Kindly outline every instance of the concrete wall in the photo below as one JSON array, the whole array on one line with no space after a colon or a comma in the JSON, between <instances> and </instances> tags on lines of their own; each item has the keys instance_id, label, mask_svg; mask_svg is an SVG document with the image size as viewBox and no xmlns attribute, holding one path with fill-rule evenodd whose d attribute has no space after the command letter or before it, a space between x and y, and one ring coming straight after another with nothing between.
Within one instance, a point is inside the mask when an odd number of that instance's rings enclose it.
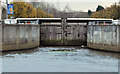
<instances>
[{"instance_id":1,"label":"concrete wall","mask_svg":"<svg viewBox=\"0 0 120 74\"><path fill-rule=\"evenodd\" d=\"M40 42L41 40L41 45L85 45L87 43L87 39L85 35L87 33L86 28L86 26L84 25L79 25L76 23L74 24L67 24L64 26L61 24L42 24L41 27L41 38Z\"/></svg>"},{"instance_id":2,"label":"concrete wall","mask_svg":"<svg viewBox=\"0 0 120 74\"><path fill-rule=\"evenodd\" d=\"M87 28L87 45L90 49L91 48L102 50L113 51L118 52L119 51L120 53L120 29L119 31L120 27L120 26L116 25L108 25L110 26L106 25L100 25L102 26L98 25L88 25Z\"/></svg>"},{"instance_id":3,"label":"concrete wall","mask_svg":"<svg viewBox=\"0 0 120 74\"><path fill-rule=\"evenodd\" d=\"M41 43L39 44L44 45L63 45L62 34L63 28L62 30L62 25L58 24L54 25L56 24L53 25L53 24L46 25L48 24L42 24L41 27L41 31L40 35L41 35L40 41Z\"/></svg>"},{"instance_id":4,"label":"concrete wall","mask_svg":"<svg viewBox=\"0 0 120 74\"><path fill-rule=\"evenodd\" d=\"M81 24L73 23L68 23L66 26L66 33L65 40L66 38L65 44L68 45L86 45L87 41L87 37L86 36L87 32L86 28L87 30L87 28L86 24L82 24L81 22Z\"/></svg>"},{"instance_id":5,"label":"concrete wall","mask_svg":"<svg viewBox=\"0 0 120 74\"><path fill-rule=\"evenodd\" d=\"M11 50L24 49L33 48L39 46L39 34L40 30L39 32L39 26L37 25L16 25L8 24L4 24L0 26L2 26L2 51Z\"/></svg>"},{"instance_id":6,"label":"concrete wall","mask_svg":"<svg viewBox=\"0 0 120 74\"><path fill-rule=\"evenodd\" d=\"M16 24L15 25L11 24L3 24L1 25L0 26L0 41L1 47L0 45L1 50L0 51L14 50L23 49L27 49L37 47L40 45L82 45L86 44L86 39L85 35L86 31L86 26L82 25L74 24L67 24L64 28L63 30L63 25L59 24L42 24L40 28L39 25L30 25L18 24L20 25ZM63 35L64 34L66 35Z\"/></svg>"},{"instance_id":7,"label":"concrete wall","mask_svg":"<svg viewBox=\"0 0 120 74\"><path fill-rule=\"evenodd\" d=\"M2 49L2 25L0 23L0 52Z\"/></svg>"}]
</instances>

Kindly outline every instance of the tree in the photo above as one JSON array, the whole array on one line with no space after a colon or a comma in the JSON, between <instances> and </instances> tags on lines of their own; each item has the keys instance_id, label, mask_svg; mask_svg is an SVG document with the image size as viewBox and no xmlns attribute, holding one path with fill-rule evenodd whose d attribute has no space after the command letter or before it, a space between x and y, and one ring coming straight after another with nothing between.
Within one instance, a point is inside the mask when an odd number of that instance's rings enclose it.
<instances>
[{"instance_id":1,"label":"tree","mask_svg":"<svg viewBox=\"0 0 120 74\"><path fill-rule=\"evenodd\" d=\"M9 17L14 16L12 17L19 18L27 18L28 17L27 12L28 12L27 8L30 8L27 6L29 5L24 2L14 2L10 4L13 4L14 8L14 14L13 15L9 15Z\"/></svg>"},{"instance_id":2,"label":"tree","mask_svg":"<svg viewBox=\"0 0 120 74\"><path fill-rule=\"evenodd\" d=\"M2 16L1 14L2 18L1 16L2 19L6 19L6 12L7 12L6 8L2 6L1 9L2 7Z\"/></svg>"},{"instance_id":3,"label":"tree","mask_svg":"<svg viewBox=\"0 0 120 74\"><path fill-rule=\"evenodd\" d=\"M37 14L37 18L49 18L54 17L54 16L45 12L40 9L42 8L37 8L36 10Z\"/></svg>"},{"instance_id":4,"label":"tree","mask_svg":"<svg viewBox=\"0 0 120 74\"><path fill-rule=\"evenodd\" d=\"M119 12L120 6L116 5L111 5L111 7L108 7L103 10L96 12L91 15L91 17L96 18L106 18L115 19L119 19Z\"/></svg>"},{"instance_id":5,"label":"tree","mask_svg":"<svg viewBox=\"0 0 120 74\"><path fill-rule=\"evenodd\" d=\"M46 12L48 14L48 17L53 17L53 15L56 17L57 16L59 15L58 12L59 12L57 8L54 6L54 3L51 2L51 3L46 3L46 2L44 2L44 0L41 0L41 2L30 2L32 6L37 9L40 8L42 11ZM51 14L54 14L51 16ZM50 16L49 15L50 15Z\"/></svg>"},{"instance_id":6,"label":"tree","mask_svg":"<svg viewBox=\"0 0 120 74\"><path fill-rule=\"evenodd\" d=\"M90 10L88 10L88 15L92 15L92 11Z\"/></svg>"},{"instance_id":7,"label":"tree","mask_svg":"<svg viewBox=\"0 0 120 74\"><path fill-rule=\"evenodd\" d=\"M104 9L104 7L100 5L98 5L97 9L96 7L96 12L97 12Z\"/></svg>"},{"instance_id":8,"label":"tree","mask_svg":"<svg viewBox=\"0 0 120 74\"><path fill-rule=\"evenodd\" d=\"M12 16L14 17L17 18L37 18L35 17L41 18L54 17L54 16L45 12L39 8L34 8L33 5L29 4L31 3L19 2L14 2L10 3L13 4L14 8L14 14L12 15L10 13L9 18Z\"/></svg>"},{"instance_id":9,"label":"tree","mask_svg":"<svg viewBox=\"0 0 120 74\"><path fill-rule=\"evenodd\" d=\"M36 9L30 4L28 4L26 6L27 8L27 12L26 13L28 18L33 18L37 17Z\"/></svg>"}]
</instances>

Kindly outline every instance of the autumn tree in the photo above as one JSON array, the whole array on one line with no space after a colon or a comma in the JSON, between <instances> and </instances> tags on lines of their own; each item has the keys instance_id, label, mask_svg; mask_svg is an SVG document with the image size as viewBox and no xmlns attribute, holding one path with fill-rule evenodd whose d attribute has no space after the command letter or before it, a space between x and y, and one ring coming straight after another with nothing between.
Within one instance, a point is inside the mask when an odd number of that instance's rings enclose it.
<instances>
[{"instance_id":1,"label":"autumn tree","mask_svg":"<svg viewBox=\"0 0 120 74\"><path fill-rule=\"evenodd\" d=\"M51 14L49 14L41 10L41 8L37 8L36 10L37 14L37 18L48 18L55 17Z\"/></svg>"},{"instance_id":2,"label":"autumn tree","mask_svg":"<svg viewBox=\"0 0 120 74\"><path fill-rule=\"evenodd\" d=\"M37 16L36 9L30 4L26 4L27 9L26 7L27 13L26 11L27 17L28 18L36 18Z\"/></svg>"},{"instance_id":3,"label":"autumn tree","mask_svg":"<svg viewBox=\"0 0 120 74\"><path fill-rule=\"evenodd\" d=\"M96 18L105 18L114 19L118 19L119 17L119 11L120 7L117 5L111 5L111 7L108 7L103 10L96 12L91 15L91 17Z\"/></svg>"},{"instance_id":4,"label":"autumn tree","mask_svg":"<svg viewBox=\"0 0 120 74\"><path fill-rule=\"evenodd\" d=\"M21 2L14 2L10 3L13 4L14 8L14 14L13 15L11 14L10 13L9 18L12 16L16 18L41 18L54 17L53 15L52 17L52 15L45 12L39 8L34 8L33 5L29 4L31 3Z\"/></svg>"}]
</instances>

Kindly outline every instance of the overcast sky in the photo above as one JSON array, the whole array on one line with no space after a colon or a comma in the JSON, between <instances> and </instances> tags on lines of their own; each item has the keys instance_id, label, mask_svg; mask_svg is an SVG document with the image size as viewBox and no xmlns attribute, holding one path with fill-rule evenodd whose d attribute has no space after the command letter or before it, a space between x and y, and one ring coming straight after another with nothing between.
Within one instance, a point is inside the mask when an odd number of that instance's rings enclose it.
<instances>
[{"instance_id":1,"label":"overcast sky","mask_svg":"<svg viewBox=\"0 0 120 74\"><path fill-rule=\"evenodd\" d=\"M118 4L119 0L25 0L27 1L31 1L34 2L32 1L36 2L34 1L39 2L44 1L45 2L49 2L54 4L56 8L60 8L58 9L63 10L66 5L67 5L73 10L79 11L83 11L87 12L88 10L89 9L93 11L95 11L98 5L102 5L104 7L108 7L115 3L116 1ZM24 0L14 0L16 1L26 1ZM8 0L9 2L9 3L13 1L13 0ZM7 0L2 0L2 2L5 2Z\"/></svg>"}]
</instances>

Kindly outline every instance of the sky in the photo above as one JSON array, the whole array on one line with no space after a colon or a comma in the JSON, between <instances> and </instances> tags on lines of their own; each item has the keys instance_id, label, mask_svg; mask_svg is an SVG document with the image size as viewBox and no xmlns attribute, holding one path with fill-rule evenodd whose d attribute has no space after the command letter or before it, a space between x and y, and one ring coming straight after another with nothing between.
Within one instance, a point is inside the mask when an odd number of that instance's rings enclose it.
<instances>
[{"instance_id":1,"label":"sky","mask_svg":"<svg viewBox=\"0 0 120 74\"><path fill-rule=\"evenodd\" d=\"M44 2L42 1L47 2L54 4L56 8L61 9L59 10L63 10L67 4L69 6L71 10L80 11L82 11L87 12L88 10L89 9L93 11L95 11L98 5L102 5L105 9L105 7L109 7L116 2L117 3L120 1L118 0L26 0L27 1L29 1L36 2L34 1L38 2L42 2L40 1ZM25 0L14 0L15 1L25 1ZM9 3L13 1L13 0L9 0L8 1ZM2 2L5 2L7 0L2 0Z\"/></svg>"}]
</instances>

